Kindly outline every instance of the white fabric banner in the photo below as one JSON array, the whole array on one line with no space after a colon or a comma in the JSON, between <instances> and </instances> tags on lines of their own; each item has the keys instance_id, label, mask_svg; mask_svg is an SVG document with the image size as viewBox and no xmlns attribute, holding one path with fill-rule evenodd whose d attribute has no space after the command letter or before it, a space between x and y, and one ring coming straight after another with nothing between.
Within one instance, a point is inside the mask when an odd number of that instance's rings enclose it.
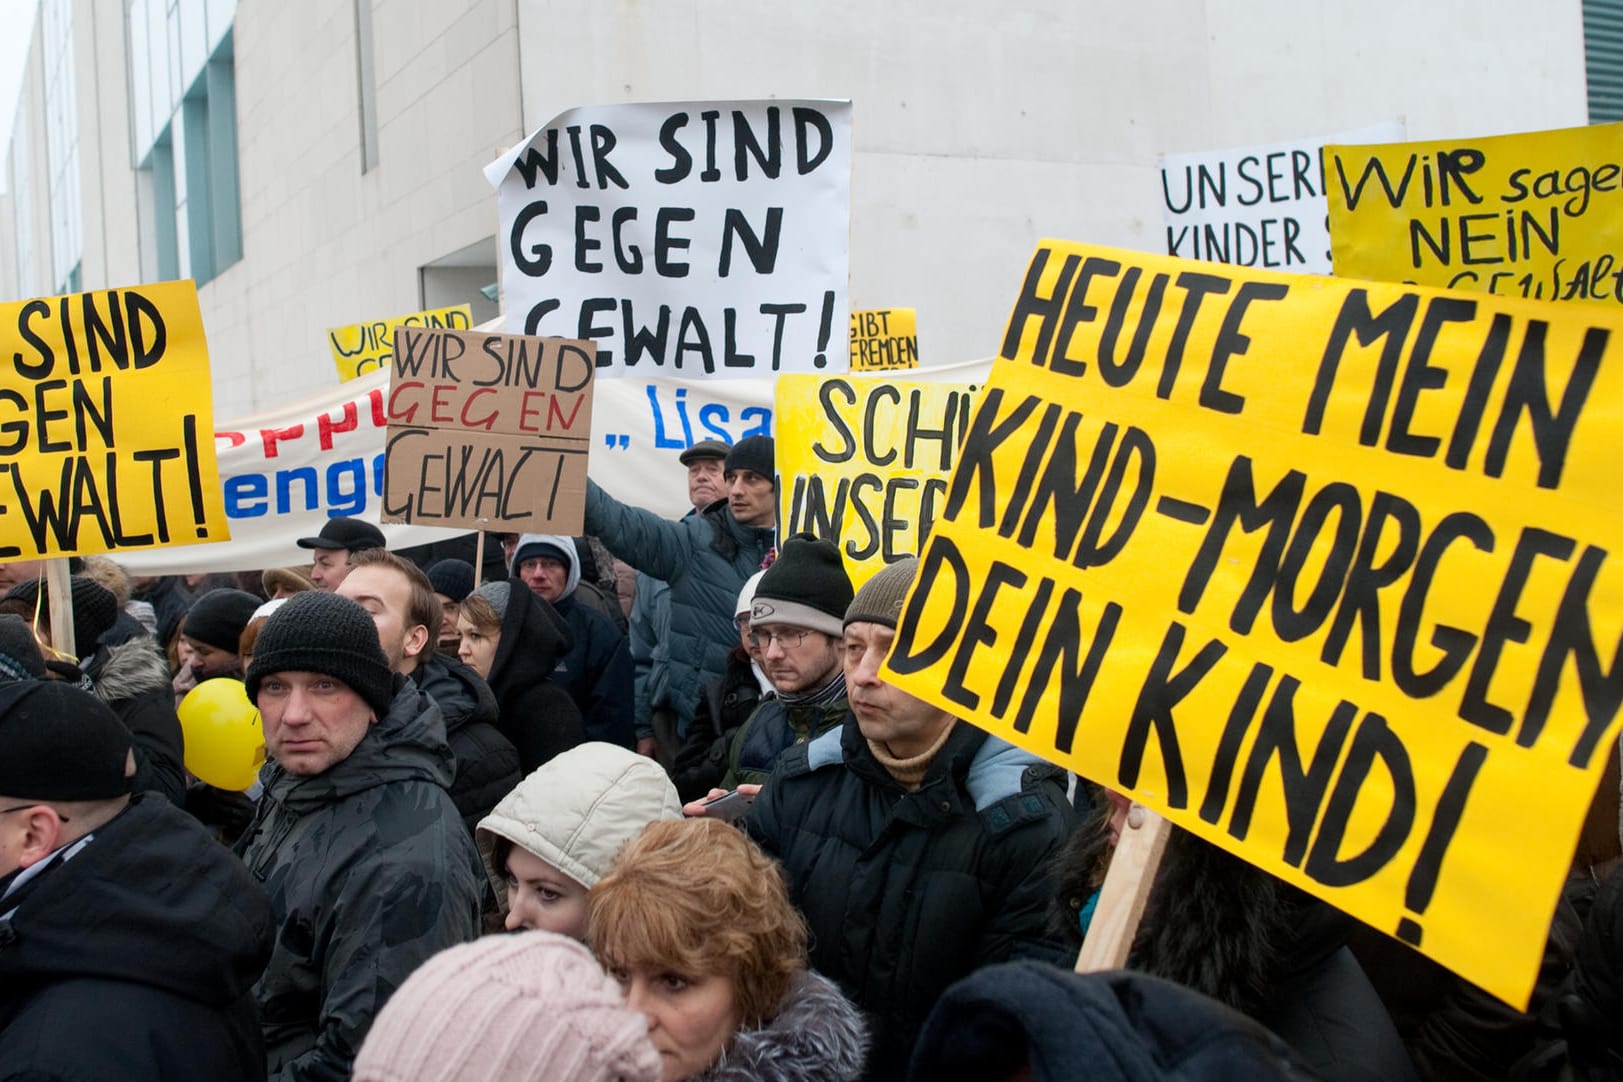
<instances>
[{"instance_id":1,"label":"white fabric banner","mask_svg":"<svg viewBox=\"0 0 1623 1082\"><path fill-rule=\"evenodd\" d=\"M683 374L690 378L751 378L783 371L831 373L848 369L848 301L852 109L849 101L775 100L630 104L571 108L484 170L498 194L500 267L507 332L595 340L600 379Z\"/></svg>"},{"instance_id":2,"label":"white fabric banner","mask_svg":"<svg viewBox=\"0 0 1623 1082\"><path fill-rule=\"evenodd\" d=\"M1321 138L1217 151L1164 155L1160 161L1167 254L1197 260L1321 275L1332 274L1322 152L1324 145L1398 142L1404 138L1404 124L1392 122Z\"/></svg>"},{"instance_id":3,"label":"white fabric banner","mask_svg":"<svg viewBox=\"0 0 1623 1082\"><path fill-rule=\"evenodd\" d=\"M231 422L216 432L216 450L232 541L120 553L115 557L135 575L247 570L309 563L310 552L296 547L297 538L315 535L329 517L354 516L377 524L381 503L388 370L367 374L298 403ZM707 438L733 442L752 434L773 434L774 378L694 382L671 379L610 380L596 385L589 475L617 498L673 518L688 511L685 471L676 458L682 449ZM983 383L990 370L990 360L909 371L908 379ZM395 525L381 526L392 549L456 536L466 531ZM851 379L885 379L890 373L853 374Z\"/></svg>"}]
</instances>

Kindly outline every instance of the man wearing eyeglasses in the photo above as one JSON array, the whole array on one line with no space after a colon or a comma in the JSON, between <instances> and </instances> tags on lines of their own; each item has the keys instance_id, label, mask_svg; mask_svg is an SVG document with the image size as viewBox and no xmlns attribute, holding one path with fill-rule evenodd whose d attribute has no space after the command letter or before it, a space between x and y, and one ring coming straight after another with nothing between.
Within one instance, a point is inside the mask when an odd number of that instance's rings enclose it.
<instances>
[{"instance_id":1,"label":"man wearing eyeglasses","mask_svg":"<svg viewBox=\"0 0 1623 1082\"><path fill-rule=\"evenodd\" d=\"M775 562L760 579L751 608L751 641L759 652L759 662L776 694L762 702L733 739L723 789L764 782L782 752L841 725L848 709L841 651L844 615L854 593L835 543L803 534L786 540Z\"/></svg>"},{"instance_id":2,"label":"man wearing eyeglasses","mask_svg":"<svg viewBox=\"0 0 1623 1082\"><path fill-rule=\"evenodd\" d=\"M263 1048L251 987L270 955L274 929L269 899L247 871L188 815L155 794L131 794L134 766L131 735L111 709L90 694L63 682L0 679L0 1078L173 1080L266 1078Z\"/></svg>"}]
</instances>

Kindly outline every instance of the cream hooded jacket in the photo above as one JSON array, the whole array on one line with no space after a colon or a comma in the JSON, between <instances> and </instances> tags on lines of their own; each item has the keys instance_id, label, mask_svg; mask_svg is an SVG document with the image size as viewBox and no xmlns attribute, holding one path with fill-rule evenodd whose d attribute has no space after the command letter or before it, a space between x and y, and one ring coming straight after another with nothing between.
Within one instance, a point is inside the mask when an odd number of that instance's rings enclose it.
<instances>
[{"instance_id":1,"label":"cream hooded jacket","mask_svg":"<svg viewBox=\"0 0 1623 1082\"><path fill-rule=\"evenodd\" d=\"M479 823L475 838L502 912L506 910L506 868L498 866L494 856L496 838L503 838L541 859L590 890L601 879L622 845L653 820L682 818L679 794L658 762L611 744L589 741L559 755L529 774Z\"/></svg>"}]
</instances>

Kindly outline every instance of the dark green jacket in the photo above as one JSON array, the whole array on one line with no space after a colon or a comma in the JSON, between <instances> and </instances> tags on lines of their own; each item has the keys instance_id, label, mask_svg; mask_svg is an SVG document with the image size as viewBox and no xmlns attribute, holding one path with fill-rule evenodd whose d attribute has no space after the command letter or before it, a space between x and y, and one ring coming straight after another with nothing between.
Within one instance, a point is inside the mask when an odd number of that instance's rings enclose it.
<instances>
[{"instance_id":1,"label":"dark green jacket","mask_svg":"<svg viewBox=\"0 0 1623 1082\"><path fill-rule=\"evenodd\" d=\"M665 581L669 585L670 617L668 636L668 700L685 730L705 686L725 673L727 656L738 643L738 633L732 621L738 594L745 581L759 569L773 542L773 530L740 525L722 500L713 504L702 513L678 520L663 519L649 511L624 505L588 480L584 531L600 538L612 553L638 570Z\"/></svg>"},{"instance_id":2,"label":"dark green jacket","mask_svg":"<svg viewBox=\"0 0 1623 1082\"><path fill-rule=\"evenodd\" d=\"M238 846L250 871L267 888L277 925L275 951L254 991L260 1007L271 1080L345 1080L367 1031L386 1000L418 965L442 949L477 937L483 866L447 791L453 776L453 762L439 708L410 681L397 676L392 707L347 758L318 776L294 776L273 763L262 774L265 790L255 823Z\"/></svg>"}]
</instances>

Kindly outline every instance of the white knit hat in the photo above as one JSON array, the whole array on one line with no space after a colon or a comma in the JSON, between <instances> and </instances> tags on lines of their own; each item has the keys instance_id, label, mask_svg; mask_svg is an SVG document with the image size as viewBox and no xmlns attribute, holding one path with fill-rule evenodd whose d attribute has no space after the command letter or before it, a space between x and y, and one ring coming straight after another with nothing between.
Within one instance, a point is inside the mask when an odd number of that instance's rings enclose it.
<instances>
[{"instance_id":1,"label":"white knit hat","mask_svg":"<svg viewBox=\"0 0 1623 1082\"><path fill-rule=\"evenodd\" d=\"M532 931L486 938L440 952L419 968L392 996L377 1017L355 1061L352 1082L504 1082L544 1078L550 1082L660 1082L661 1058L649 1039L646 1017L627 1006L619 989L581 944L550 932Z\"/></svg>"}]
</instances>

